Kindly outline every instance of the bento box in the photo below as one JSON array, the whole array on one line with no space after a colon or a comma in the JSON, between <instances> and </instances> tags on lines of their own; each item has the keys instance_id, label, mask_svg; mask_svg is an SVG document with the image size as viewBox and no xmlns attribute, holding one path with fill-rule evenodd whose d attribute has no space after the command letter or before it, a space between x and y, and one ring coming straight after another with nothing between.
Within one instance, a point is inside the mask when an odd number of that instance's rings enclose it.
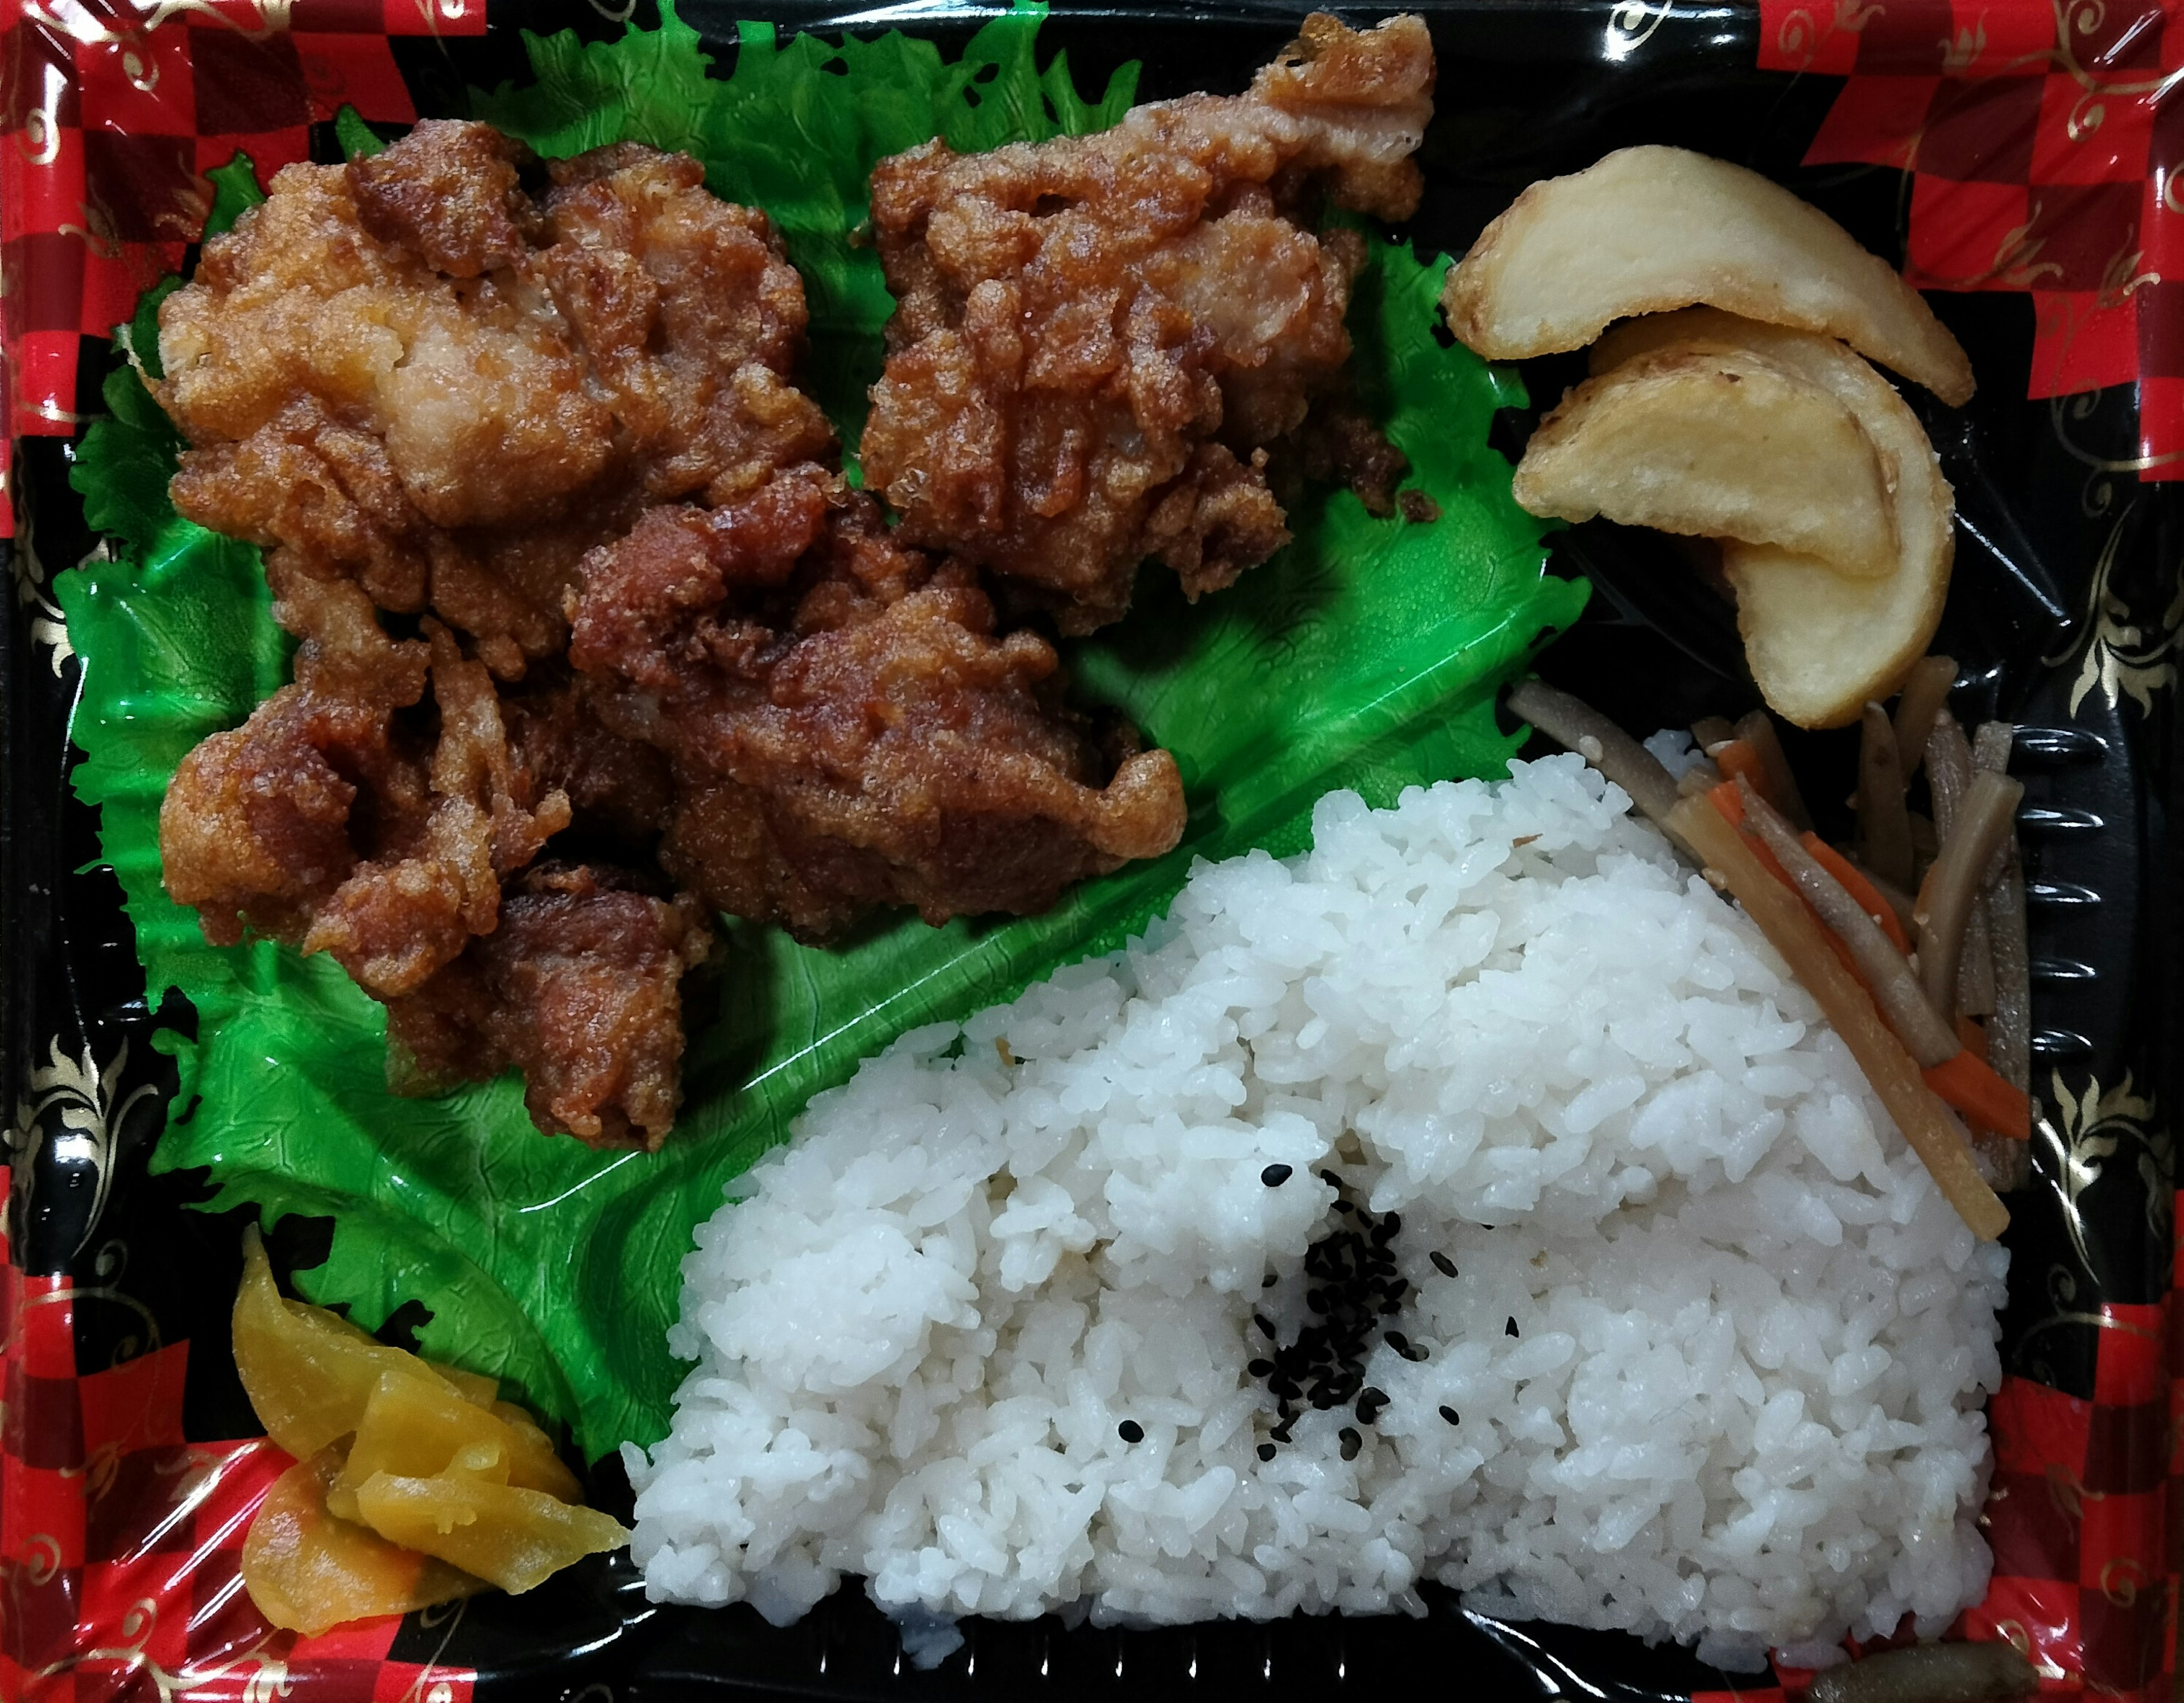
<instances>
[{"instance_id":1,"label":"bento box","mask_svg":"<svg viewBox=\"0 0 2184 1703\"><path fill-rule=\"evenodd\" d=\"M692 1230L816 1094L905 1033L967 1016L1144 932L1201 859L1302 848L1318 795L1346 786L1372 804L1534 751L1494 692L1528 665L1633 728L1680 727L1753 701L1731 607L1658 540L1599 522L1541 529L1496 491L1392 543L1347 509L1315 509L1309 537L1379 569L1344 578L1283 556L1227 601L1145 592L1126 635L1062 642L1072 676L1179 751L1190 819L1173 853L1095 880L1040 918L875 927L831 951L734 924L742 977L693 1005L683 1122L660 1154L595 1150L534 1133L512 1078L421 1099L387 1090L379 1010L324 962L267 943L214 949L159 885L158 810L181 754L286 677L254 551L188 526L165 504L176 439L139 378L156 295L291 162L339 162L428 117L488 117L558 155L627 136L696 153L716 192L772 213L816 289L815 391L853 444L888 303L858 231L863 175L835 162L945 134L964 149L1112 125L1133 103L1240 88L1296 30L1302 11L1257 3L745 8L707 0L0 0L0 311L6 326L0 544L13 570L0 738L0 989L11 1186L0 1287L0 1695L13 1699L367 1699L1379 1695L1399 1684L1511 1697L1798 1698L1812 1672L1723 1672L1680 1645L1500 1617L1428 1584L1423 1612L1138 1628L970 1617L938 1662L850 1584L798 1622L650 1601L627 1553L593 1556L542 1586L299 1635L269 1626L239 1582L249 1519L288 1460L262 1434L228 1349L243 1226L260 1223L283 1278L388 1341L488 1371L554 1428L595 1505L627 1517L633 1493L617 1444L660 1439L682 1369L665 1345ZM1948 1637L2014 1645L2049 1692L2154 1699L2175 1689L2184 1366L2176 1238L2178 654L2184 598L2184 15L2159 0L1686 4L1676 0L1427 0L1439 78L1418 211L1377 249L1350 327L1390 376L1391 436L1417 464L1466 433L1512 457L1582 365L1562 355L1451 377L1432 368L1440 275L1524 186L1637 142L1680 145L1752 167L1815 203L1921 287L1980 375L1969 408L1915 400L1958 501L1955 582L1936 645L1959 660L1958 715L2014 722L2034 1002L2032 1182L2009 1197L2009 1274L1983 1527L1994 1575ZM1816 800L1854 785L1850 736L1791 733L1791 754ZM1518 573L1491 620L1465 615L1462 593L1483 572Z\"/></svg>"}]
</instances>

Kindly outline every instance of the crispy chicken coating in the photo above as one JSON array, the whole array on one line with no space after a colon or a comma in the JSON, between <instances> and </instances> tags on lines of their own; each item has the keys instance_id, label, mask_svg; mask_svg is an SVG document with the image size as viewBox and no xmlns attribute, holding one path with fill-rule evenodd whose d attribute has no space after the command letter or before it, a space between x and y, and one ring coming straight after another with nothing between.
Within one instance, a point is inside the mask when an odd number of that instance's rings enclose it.
<instances>
[{"instance_id":1,"label":"crispy chicken coating","mask_svg":"<svg viewBox=\"0 0 2184 1703\"><path fill-rule=\"evenodd\" d=\"M1099 737L1089 722L1061 705L1054 649L1029 631L996 636L993 605L964 565L932 565L894 543L871 499L814 470L782 477L740 504L650 510L627 537L587 557L570 654L577 668L616 682L599 711L614 730L656 743L673 761L679 800L660 853L666 868L722 910L823 940L877 905L911 904L933 923L960 914L1043 910L1072 882L1172 848L1185 818L1178 772L1167 752L1140 752L1127 727Z\"/></svg>"},{"instance_id":2,"label":"crispy chicken coating","mask_svg":"<svg viewBox=\"0 0 2184 1703\"><path fill-rule=\"evenodd\" d=\"M1044 908L1072 881L1173 845L1184 814L1173 761L1064 708L1052 648L1033 634L1001 635L973 570L898 548L872 501L843 485L826 420L791 381L806 321L800 283L762 215L713 200L692 160L623 144L539 170L521 147L481 125L427 123L370 161L291 169L163 309L159 397L189 440L172 492L183 514L264 545L276 621L300 638L294 683L184 760L161 814L166 885L217 943L255 932L333 956L388 1010L391 1078L421 1088L520 1069L533 1121L598 1144L656 1146L678 1103L682 977L712 950L705 903L822 938L878 904L916 904L928 917Z\"/></svg>"},{"instance_id":3,"label":"crispy chicken coating","mask_svg":"<svg viewBox=\"0 0 2184 1703\"><path fill-rule=\"evenodd\" d=\"M1422 189L1413 153L1430 114L1435 61L1424 20L1405 15L1361 33L1320 14L1241 97L1195 96L1136 109L1111 131L961 157L939 140L882 163L872 177L872 231L897 307L861 450L867 482L902 514L905 543L951 553L1010 578L1071 633L1089 632L1126 611L1138 563L1150 555L1174 570L1190 597L1224 586L1287 542L1284 514L1268 483L1269 454L1304 425L1314 401L1338 391L1351 345L1342 321L1364 249L1354 231L1315 235L1305 212L1318 192L1343 207L1394 220L1409 216ZM1369 494L1382 504L1401 467L1382 444L1365 454Z\"/></svg>"},{"instance_id":4,"label":"crispy chicken coating","mask_svg":"<svg viewBox=\"0 0 2184 1703\"><path fill-rule=\"evenodd\" d=\"M526 1106L541 1129L565 1129L593 1146L658 1148L679 1105L682 975L706 957L711 937L699 902L687 895L662 899L621 871L547 863L523 871L502 899L500 925L420 988L388 1003L389 1044L426 1088L490 1075L513 1066L524 1074Z\"/></svg>"},{"instance_id":5,"label":"crispy chicken coating","mask_svg":"<svg viewBox=\"0 0 2184 1703\"><path fill-rule=\"evenodd\" d=\"M265 546L275 577L353 578L382 609L437 614L503 679L566 645L564 602L585 548L626 530L646 504L693 496L721 502L833 447L824 416L787 380L805 342L802 287L765 216L710 196L695 161L624 143L536 171L522 146L481 125L430 120L380 155L343 166L292 165L277 175L269 200L208 245L196 278L162 304L159 398L189 442L172 488L177 509L202 524ZM523 187L526 170L552 181L537 201Z\"/></svg>"},{"instance_id":6,"label":"crispy chicken coating","mask_svg":"<svg viewBox=\"0 0 2184 1703\"><path fill-rule=\"evenodd\" d=\"M522 1068L534 1121L599 1144L656 1146L672 1122L682 1037L678 981L708 954L712 937L694 900L651 897L636 876L609 865L532 866L544 845L582 807L606 835L656 835L670 817L669 780L659 754L609 732L587 709L588 687L566 676L535 678L503 697L481 663L463 658L446 628L428 621L426 641L393 643L376 632L376 656L337 655L314 639L299 652L296 682L273 694L241 728L211 736L183 760L162 805L161 837L166 886L176 901L198 906L209 939L233 944L245 929L334 957L367 992L387 1003L396 1076L427 1087Z\"/></svg>"},{"instance_id":7,"label":"crispy chicken coating","mask_svg":"<svg viewBox=\"0 0 2184 1703\"><path fill-rule=\"evenodd\" d=\"M302 639L294 684L185 759L161 813L166 884L219 943L255 932L333 956L389 1010L398 1069L424 1084L521 1067L535 1120L595 1142L655 1144L672 1122L682 1048L679 978L708 954L711 935L693 901L657 898L618 860L645 862L673 815L672 779L661 754L609 732L565 663L567 598L584 551L660 503L731 500L833 448L824 417L789 381L806 324L801 285L764 216L707 195L694 161L623 144L538 170L521 147L482 125L427 123L373 159L281 172L267 202L208 248L197 278L163 305L159 398L189 440L172 492L183 514L265 546L276 620ZM549 838L571 829L604 860L532 871ZM417 639L392 637L381 615L419 618Z\"/></svg>"}]
</instances>

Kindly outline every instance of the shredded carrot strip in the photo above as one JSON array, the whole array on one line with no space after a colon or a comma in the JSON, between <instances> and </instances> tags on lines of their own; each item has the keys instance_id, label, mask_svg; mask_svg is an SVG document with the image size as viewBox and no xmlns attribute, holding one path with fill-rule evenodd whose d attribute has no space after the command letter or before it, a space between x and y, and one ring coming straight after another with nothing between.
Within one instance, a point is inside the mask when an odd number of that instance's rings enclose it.
<instances>
[{"instance_id":1,"label":"shredded carrot strip","mask_svg":"<svg viewBox=\"0 0 2184 1703\"><path fill-rule=\"evenodd\" d=\"M1724 742L1708 754L1731 784L1741 775L1769 803L1774 802L1769 785L1765 763L1752 743L1741 738Z\"/></svg>"},{"instance_id":2,"label":"shredded carrot strip","mask_svg":"<svg viewBox=\"0 0 2184 1703\"><path fill-rule=\"evenodd\" d=\"M1897 950L1908 956L1910 949L1908 938L1897 915L1858 868L1809 830L1801 837L1802 843L1880 927Z\"/></svg>"},{"instance_id":3,"label":"shredded carrot strip","mask_svg":"<svg viewBox=\"0 0 2184 1703\"><path fill-rule=\"evenodd\" d=\"M1926 1082L1941 1098L1982 1127L2009 1138L2030 1139L2030 1100L1968 1048L1939 1066L1929 1067L1923 1072Z\"/></svg>"},{"instance_id":4,"label":"shredded carrot strip","mask_svg":"<svg viewBox=\"0 0 2184 1703\"><path fill-rule=\"evenodd\" d=\"M1836 958L1870 995L1873 991L1847 945L1824 923L1770 848L1744 826L1746 813L1741 796L1733 779L1708 790L1708 796L1722 815L1736 829L1762 866L1792 893L1812 916Z\"/></svg>"}]
</instances>

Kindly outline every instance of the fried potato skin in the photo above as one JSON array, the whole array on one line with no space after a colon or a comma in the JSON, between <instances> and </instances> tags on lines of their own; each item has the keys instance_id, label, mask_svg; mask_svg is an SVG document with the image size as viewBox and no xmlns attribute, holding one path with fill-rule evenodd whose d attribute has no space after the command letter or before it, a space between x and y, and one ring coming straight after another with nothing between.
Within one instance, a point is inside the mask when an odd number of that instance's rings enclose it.
<instances>
[{"instance_id":1,"label":"fried potato skin","mask_svg":"<svg viewBox=\"0 0 2184 1703\"><path fill-rule=\"evenodd\" d=\"M1836 337L1957 407L1969 401L1975 387L1968 357L1914 289L1820 211L1755 171L1682 149L1650 145L1618 150L1580 173L1533 184L1486 229L1448 276L1441 303L1457 338L1488 359L1516 359L1585 348L1613 320L1705 303L1758 320Z\"/></svg>"},{"instance_id":2,"label":"fried potato skin","mask_svg":"<svg viewBox=\"0 0 2184 1703\"><path fill-rule=\"evenodd\" d=\"M1943 610L1953 558L1953 496L1919 418L1890 383L1860 357L1833 339L1750 321L1715 309L1698 308L1618 326L1593 348L1596 370L1659 347L1743 348L1797 370L1830 388L1852 409L1879 454L1893 498L1900 547L1899 565L1886 580L1854 581L1813 559L1777 548L1729 543L1724 548L1724 570L1735 591L1748 664L1770 708L1797 725L1816 729L1855 721L1865 701L1888 697L1928 647Z\"/></svg>"},{"instance_id":3,"label":"fried potato skin","mask_svg":"<svg viewBox=\"0 0 2184 1703\"><path fill-rule=\"evenodd\" d=\"M1852 412L1832 392L1747 348L1676 346L1641 353L1573 389L1535 430L1514 476L1514 495L1529 512L1576 521L1602 515L1618 522L1695 536L1735 537L1821 556L1841 571L1865 577L1885 577L1896 565L1897 545L1889 491L1878 455Z\"/></svg>"}]
</instances>

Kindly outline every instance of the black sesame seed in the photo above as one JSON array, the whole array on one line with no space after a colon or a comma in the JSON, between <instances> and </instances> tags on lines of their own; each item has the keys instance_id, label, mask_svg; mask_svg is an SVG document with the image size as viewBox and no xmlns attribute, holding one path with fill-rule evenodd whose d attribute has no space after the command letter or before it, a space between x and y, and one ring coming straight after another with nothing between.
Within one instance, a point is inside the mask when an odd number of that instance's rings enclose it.
<instances>
[{"instance_id":1,"label":"black sesame seed","mask_svg":"<svg viewBox=\"0 0 2184 1703\"><path fill-rule=\"evenodd\" d=\"M1262 1333L1270 1338L1277 1336L1275 1326L1262 1316L1255 1314L1253 1317L1254 1323Z\"/></svg>"},{"instance_id":2,"label":"black sesame seed","mask_svg":"<svg viewBox=\"0 0 2184 1703\"><path fill-rule=\"evenodd\" d=\"M1279 1280L1276 1273L1268 1272L1262 1279L1262 1288L1268 1288L1275 1286Z\"/></svg>"},{"instance_id":3,"label":"black sesame seed","mask_svg":"<svg viewBox=\"0 0 2184 1703\"><path fill-rule=\"evenodd\" d=\"M1117 1426L1118 1435L1126 1443L1134 1444L1142 1441L1145 1434L1142 1428L1136 1421L1125 1419Z\"/></svg>"},{"instance_id":4,"label":"black sesame seed","mask_svg":"<svg viewBox=\"0 0 2184 1703\"><path fill-rule=\"evenodd\" d=\"M1368 1387L1361 1394L1357 1405L1357 1414L1361 1423L1370 1425L1375 1423L1380 1412L1388 1404L1390 1399L1385 1393L1376 1387Z\"/></svg>"},{"instance_id":5,"label":"black sesame seed","mask_svg":"<svg viewBox=\"0 0 2184 1703\"><path fill-rule=\"evenodd\" d=\"M1439 1409L1440 1413L1446 1422L1453 1426L1460 1424L1460 1418L1457 1411L1449 1405L1442 1405Z\"/></svg>"},{"instance_id":6,"label":"black sesame seed","mask_svg":"<svg viewBox=\"0 0 2184 1703\"><path fill-rule=\"evenodd\" d=\"M1386 1237L1391 1238L1401 1232L1401 1220L1399 1213L1391 1211L1386 1215L1381 1222Z\"/></svg>"},{"instance_id":7,"label":"black sesame seed","mask_svg":"<svg viewBox=\"0 0 2184 1703\"><path fill-rule=\"evenodd\" d=\"M1266 1442L1259 1444L1256 1451L1259 1459L1263 1461L1271 1461L1275 1458L1277 1452L1277 1445L1272 1442Z\"/></svg>"},{"instance_id":8,"label":"black sesame seed","mask_svg":"<svg viewBox=\"0 0 2184 1703\"><path fill-rule=\"evenodd\" d=\"M1339 1199L1334 1203L1334 1209L1337 1213L1346 1214L1353 1213L1356 1210L1352 1203L1346 1199Z\"/></svg>"},{"instance_id":9,"label":"black sesame seed","mask_svg":"<svg viewBox=\"0 0 2184 1703\"><path fill-rule=\"evenodd\" d=\"M1341 1458L1346 1461L1354 1461L1362 1450L1362 1441L1361 1433L1353 1428L1344 1428L1339 1433Z\"/></svg>"},{"instance_id":10,"label":"black sesame seed","mask_svg":"<svg viewBox=\"0 0 2184 1703\"><path fill-rule=\"evenodd\" d=\"M1262 1358L1251 1360L1247 1366L1247 1372L1252 1377L1265 1377L1273 1373L1275 1368L1273 1361Z\"/></svg>"},{"instance_id":11,"label":"black sesame seed","mask_svg":"<svg viewBox=\"0 0 2184 1703\"><path fill-rule=\"evenodd\" d=\"M1453 1261L1443 1252L1435 1249L1430 1255L1432 1264L1447 1277L1454 1278L1458 1275L1457 1269Z\"/></svg>"},{"instance_id":12,"label":"black sesame seed","mask_svg":"<svg viewBox=\"0 0 2184 1703\"><path fill-rule=\"evenodd\" d=\"M1429 1358L1429 1352L1423 1347L1412 1344L1400 1351L1405 1359L1414 1363L1423 1363Z\"/></svg>"},{"instance_id":13,"label":"black sesame seed","mask_svg":"<svg viewBox=\"0 0 2184 1703\"><path fill-rule=\"evenodd\" d=\"M1384 1339L1389 1345L1400 1354L1406 1354L1409 1346L1407 1338L1402 1333L1390 1330L1384 1333Z\"/></svg>"},{"instance_id":14,"label":"black sesame seed","mask_svg":"<svg viewBox=\"0 0 2184 1703\"><path fill-rule=\"evenodd\" d=\"M1517 1322L1513 1315L1507 1318L1505 1327L1505 1335L1513 1338L1518 1337L1519 1333Z\"/></svg>"},{"instance_id":15,"label":"black sesame seed","mask_svg":"<svg viewBox=\"0 0 2184 1703\"><path fill-rule=\"evenodd\" d=\"M1286 1163L1274 1162L1265 1166L1261 1174L1262 1183L1269 1188L1277 1188L1284 1184L1293 1174L1293 1167Z\"/></svg>"}]
</instances>

